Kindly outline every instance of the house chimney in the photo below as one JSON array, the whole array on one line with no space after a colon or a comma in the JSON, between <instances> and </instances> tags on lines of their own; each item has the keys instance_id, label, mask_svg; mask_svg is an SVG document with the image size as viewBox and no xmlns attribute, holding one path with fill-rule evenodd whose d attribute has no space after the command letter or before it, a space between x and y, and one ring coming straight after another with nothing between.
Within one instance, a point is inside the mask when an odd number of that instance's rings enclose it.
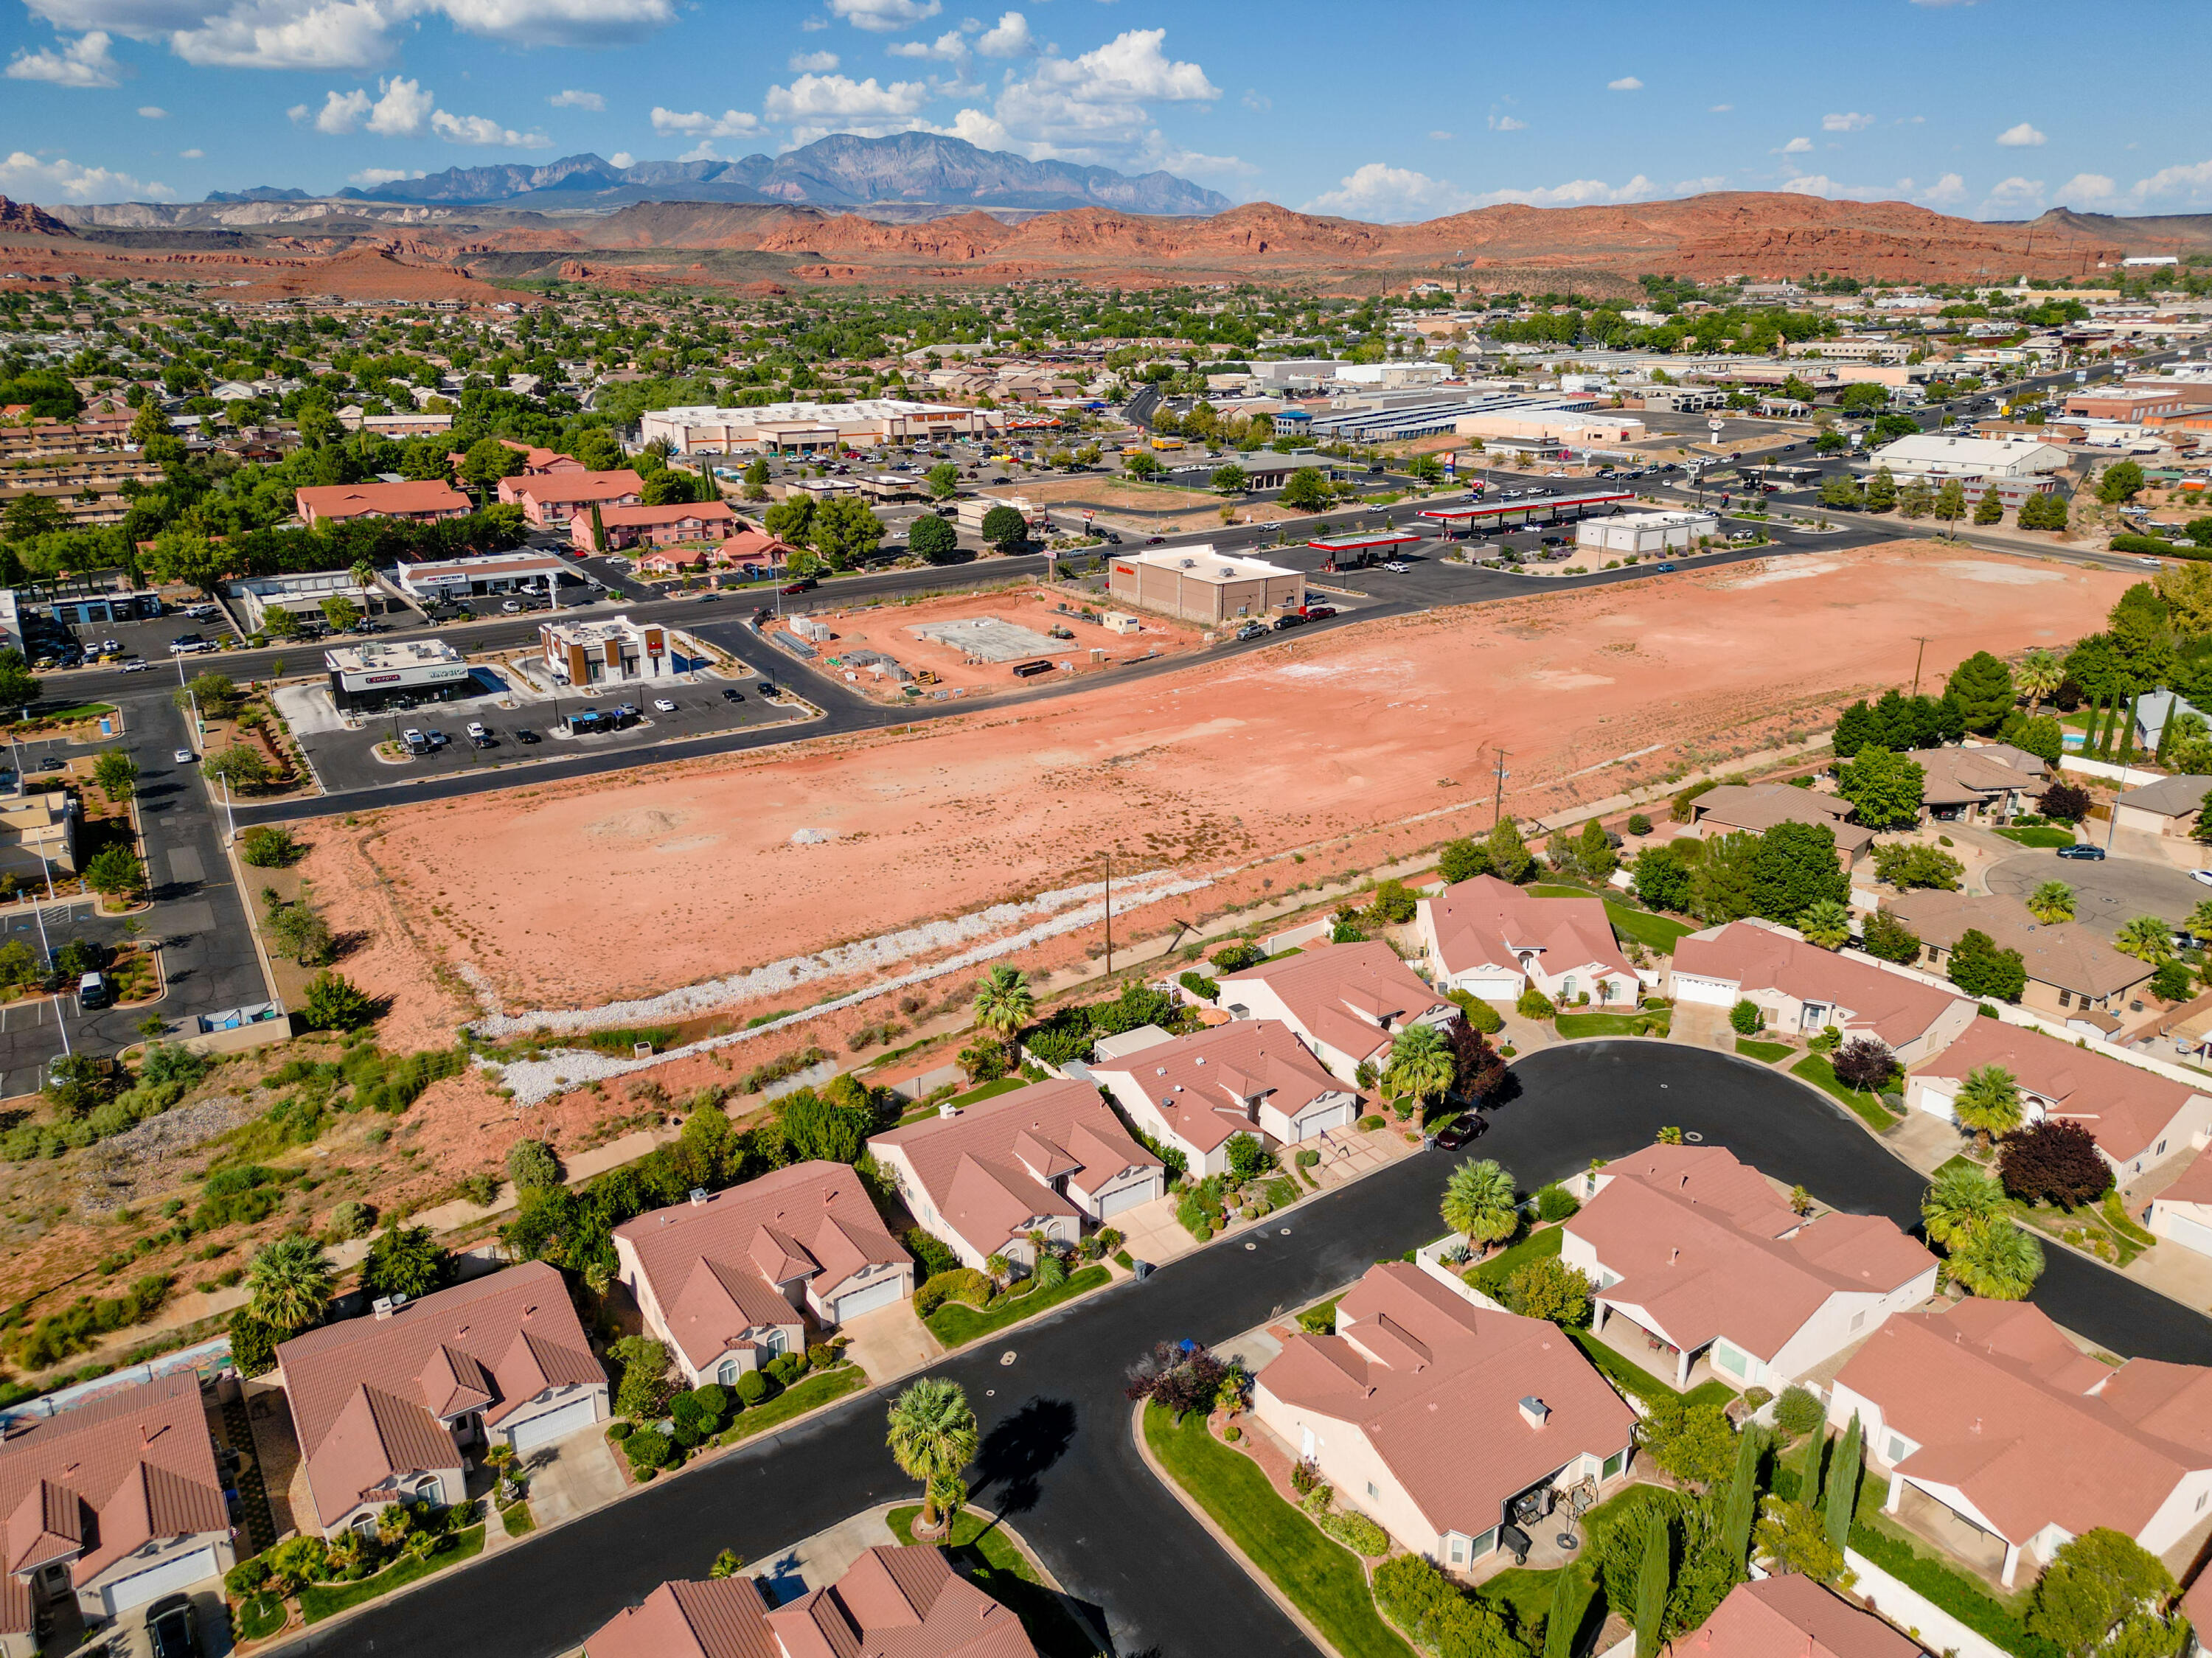
<instances>
[{"instance_id":1,"label":"house chimney","mask_svg":"<svg viewBox=\"0 0 2212 1658\"><path fill-rule=\"evenodd\" d=\"M1670 1249L1669 1266L1675 1264L1679 1261L1680 1250L1678 1246Z\"/></svg>"},{"instance_id":2,"label":"house chimney","mask_svg":"<svg viewBox=\"0 0 2212 1658\"><path fill-rule=\"evenodd\" d=\"M938 1108L938 1114L942 1119L950 1119L957 1117L959 1114L958 1108L949 1101L940 1102Z\"/></svg>"},{"instance_id":3,"label":"house chimney","mask_svg":"<svg viewBox=\"0 0 2212 1658\"><path fill-rule=\"evenodd\" d=\"M689 1201L692 1206L702 1206L708 1201L708 1193L705 1187L693 1187L689 1193Z\"/></svg>"},{"instance_id":4,"label":"house chimney","mask_svg":"<svg viewBox=\"0 0 2212 1658\"><path fill-rule=\"evenodd\" d=\"M372 1303L372 1310L374 1319L380 1321L389 1319L393 1310L394 1303L391 1297L380 1297Z\"/></svg>"},{"instance_id":5,"label":"house chimney","mask_svg":"<svg viewBox=\"0 0 2212 1658\"><path fill-rule=\"evenodd\" d=\"M1519 1410L1522 1416L1530 1427L1536 1429L1544 1428L1550 1412L1548 1406L1540 1399L1534 1396L1524 1396L1519 1402Z\"/></svg>"}]
</instances>

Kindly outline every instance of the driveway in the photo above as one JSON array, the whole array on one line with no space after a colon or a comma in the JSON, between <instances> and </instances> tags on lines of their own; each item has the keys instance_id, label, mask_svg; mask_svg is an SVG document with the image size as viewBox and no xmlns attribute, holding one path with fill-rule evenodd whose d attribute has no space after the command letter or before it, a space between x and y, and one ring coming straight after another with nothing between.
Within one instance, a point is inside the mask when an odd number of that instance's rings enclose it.
<instances>
[{"instance_id":1,"label":"driveway","mask_svg":"<svg viewBox=\"0 0 2212 1658\"><path fill-rule=\"evenodd\" d=\"M2184 922L2198 902L2212 896L2212 890L2172 866L2136 859L2115 856L2100 862L2059 859L2054 851L2029 851L1990 865L1984 878L1990 892L2024 899L2044 882L2060 879L2075 890L2075 918L2101 937L2110 939L2123 924L2135 916L2148 914L2175 926Z\"/></svg>"},{"instance_id":2,"label":"driveway","mask_svg":"<svg viewBox=\"0 0 2212 1658\"><path fill-rule=\"evenodd\" d=\"M944 1349L915 1313L913 1301L909 1298L845 1321L838 1331L849 1340L847 1357L860 1364L872 1382L879 1383L922 1370L942 1355Z\"/></svg>"},{"instance_id":3,"label":"driveway","mask_svg":"<svg viewBox=\"0 0 2212 1658\"><path fill-rule=\"evenodd\" d=\"M553 1526L600 1508L622 1497L628 1487L605 1436L605 1424L595 1424L593 1429L571 1435L530 1455L526 1461L532 1471L529 1485L532 1512L540 1527Z\"/></svg>"}]
</instances>

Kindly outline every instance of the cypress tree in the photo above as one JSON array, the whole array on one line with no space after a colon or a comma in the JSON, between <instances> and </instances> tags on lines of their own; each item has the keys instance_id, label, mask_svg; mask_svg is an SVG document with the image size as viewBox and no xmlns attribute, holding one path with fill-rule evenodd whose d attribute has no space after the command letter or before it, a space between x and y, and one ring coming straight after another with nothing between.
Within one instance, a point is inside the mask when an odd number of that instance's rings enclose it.
<instances>
[{"instance_id":1,"label":"cypress tree","mask_svg":"<svg viewBox=\"0 0 2212 1658\"><path fill-rule=\"evenodd\" d=\"M1733 1571L1741 1571L1747 1560L1752 1532L1758 1511L1758 1474L1765 1444L1764 1430L1754 1424L1747 1427L1739 1439L1737 1460L1730 1480L1723 1520L1723 1542Z\"/></svg>"},{"instance_id":2,"label":"cypress tree","mask_svg":"<svg viewBox=\"0 0 2212 1658\"><path fill-rule=\"evenodd\" d=\"M1644 1552L1638 1582L1636 1618L1636 1658L1657 1658L1662 1643L1663 1627L1672 1578L1671 1536L1667 1515L1655 1506L1649 1521Z\"/></svg>"},{"instance_id":3,"label":"cypress tree","mask_svg":"<svg viewBox=\"0 0 2212 1658\"><path fill-rule=\"evenodd\" d=\"M1797 1501L1807 1509L1818 1511L1822 1460L1825 1445L1825 1429L1817 1428L1808 1436L1800 1474L1800 1487Z\"/></svg>"},{"instance_id":4,"label":"cypress tree","mask_svg":"<svg viewBox=\"0 0 2212 1658\"><path fill-rule=\"evenodd\" d=\"M1855 1510L1862 1473L1862 1424L1855 1411L1830 1468L1826 1499L1826 1526L1829 1540L1839 1552L1845 1547Z\"/></svg>"},{"instance_id":5,"label":"cypress tree","mask_svg":"<svg viewBox=\"0 0 2212 1658\"><path fill-rule=\"evenodd\" d=\"M1546 1621L1542 1658L1573 1658L1573 1648L1580 1624L1572 1601L1576 1575L1571 1567L1563 1566L1556 1573L1554 1592Z\"/></svg>"},{"instance_id":6,"label":"cypress tree","mask_svg":"<svg viewBox=\"0 0 2212 1658\"><path fill-rule=\"evenodd\" d=\"M2169 699L2165 718L2161 723L2153 762L2162 768L2166 765L2172 732L2175 701Z\"/></svg>"},{"instance_id":7,"label":"cypress tree","mask_svg":"<svg viewBox=\"0 0 2212 1658\"><path fill-rule=\"evenodd\" d=\"M2123 765L2131 762L2136 747L2136 719L2141 694L2136 693L2129 696L2124 720L2122 729L2119 748Z\"/></svg>"},{"instance_id":8,"label":"cypress tree","mask_svg":"<svg viewBox=\"0 0 2212 1658\"><path fill-rule=\"evenodd\" d=\"M2108 696L2100 693L2093 702L2088 742L2084 745L2087 750L2100 759L2104 756L2109 728Z\"/></svg>"}]
</instances>

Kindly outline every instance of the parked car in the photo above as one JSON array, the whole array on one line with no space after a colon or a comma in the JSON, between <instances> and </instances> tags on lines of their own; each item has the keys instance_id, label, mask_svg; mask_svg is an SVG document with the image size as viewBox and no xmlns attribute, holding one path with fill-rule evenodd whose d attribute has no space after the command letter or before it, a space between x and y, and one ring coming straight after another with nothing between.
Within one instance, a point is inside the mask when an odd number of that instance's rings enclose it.
<instances>
[{"instance_id":1,"label":"parked car","mask_svg":"<svg viewBox=\"0 0 2212 1658\"><path fill-rule=\"evenodd\" d=\"M179 747L173 751L173 761L177 764L186 765L193 763L197 757L193 750L189 747Z\"/></svg>"},{"instance_id":2,"label":"parked car","mask_svg":"<svg viewBox=\"0 0 2212 1658\"><path fill-rule=\"evenodd\" d=\"M662 697L653 699L653 707L657 713L672 714L677 711L678 704L672 699Z\"/></svg>"},{"instance_id":3,"label":"parked car","mask_svg":"<svg viewBox=\"0 0 2212 1658\"><path fill-rule=\"evenodd\" d=\"M514 734L517 741L526 745L533 745L541 741L539 735L532 730L526 728L517 728Z\"/></svg>"},{"instance_id":4,"label":"parked car","mask_svg":"<svg viewBox=\"0 0 2212 1658\"><path fill-rule=\"evenodd\" d=\"M120 665L120 672L140 672L150 671L150 664L141 658L133 658L125 660Z\"/></svg>"},{"instance_id":5,"label":"parked car","mask_svg":"<svg viewBox=\"0 0 2212 1658\"><path fill-rule=\"evenodd\" d=\"M1395 574L1407 574L1410 567L1399 561L1392 560L1383 563L1381 568L1387 572Z\"/></svg>"},{"instance_id":6,"label":"parked car","mask_svg":"<svg viewBox=\"0 0 2212 1658\"><path fill-rule=\"evenodd\" d=\"M1245 623L1236 631L1235 639L1241 641L1265 635L1269 630L1267 624L1255 620Z\"/></svg>"},{"instance_id":7,"label":"parked car","mask_svg":"<svg viewBox=\"0 0 2212 1658\"><path fill-rule=\"evenodd\" d=\"M743 693L735 688L725 688L720 694L723 700L729 702L742 702L744 699Z\"/></svg>"},{"instance_id":8,"label":"parked car","mask_svg":"<svg viewBox=\"0 0 2212 1658\"><path fill-rule=\"evenodd\" d=\"M757 683L756 689L758 695L764 697L771 697L778 695L778 687L772 682L763 681Z\"/></svg>"},{"instance_id":9,"label":"parked car","mask_svg":"<svg viewBox=\"0 0 2212 1658\"><path fill-rule=\"evenodd\" d=\"M1307 619L1304 616L1294 611L1279 616L1274 620L1273 627L1276 631L1285 631L1304 624Z\"/></svg>"},{"instance_id":10,"label":"parked car","mask_svg":"<svg viewBox=\"0 0 2212 1658\"><path fill-rule=\"evenodd\" d=\"M2091 844L2081 843L2057 848L2057 854L2059 858L2101 861L2106 859L2106 848Z\"/></svg>"},{"instance_id":11,"label":"parked car","mask_svg":"<svg viewBox=\"0 0 2212 1658\"><path fill-rule=\"evenodd\" d=\"M1331 618L1339 614L1338 608L1328 604L1310 605L1304 608L1304 614L1308 621L1316 622Z\"/></svg>"},{"instance_id":12,"label":"parked car","mask_svg":"<svg viewBox=\"0 0 2212 1658\"><path fill-rule=\"evenodd\" d=\"M1469 1111L1439 1132L1436 1138L1436 1145L1443 1150L1455 1150L1480 1135L1486 1127L1486 1121L1479 1112Z\"/></svg>"},{"instance_id":13,"label":"parked car","mask_svg":"<svg viewBox=\"0 0 2212 1658\"><path fill-rule=\"evenodd\" d=\"M162 1599L149 1610L146 1626L152 1658L197 1658L192 1606L188 1596L179 1593Z\"/></svg>"},{"instance_id":14,"label":"parked car","mask_svg":"<svg viewBox=\"0 0 2212 1658\"><path fill-rule=\"evenodd\" d=\"M2191 878L2203 884L2212 886L2212 869L2202 869L2189 872Z\"/></svg>"},{"instance_id":15,"label":"parked car","mask_svg":"<svg viewBox=\"0 0 2212 1658\"><path fill-rule=\"evenodd\" d=\"M427 732L426 739L432 749L442 748L447 744L449 740L442 731L434 728Z\"/></svg>"}]
</instances>

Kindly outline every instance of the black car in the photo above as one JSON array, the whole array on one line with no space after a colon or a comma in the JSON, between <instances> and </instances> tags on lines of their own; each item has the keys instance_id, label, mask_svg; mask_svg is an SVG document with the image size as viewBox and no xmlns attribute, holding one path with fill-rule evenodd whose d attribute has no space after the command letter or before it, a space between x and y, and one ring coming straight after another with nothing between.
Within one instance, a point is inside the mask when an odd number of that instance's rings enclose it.
<instances>
[{"instance_id":1,"label":"black car","mask_svg":"<svg viewBox=\"0 0 2212 1658\"><path fill-rule=\"evenodd\" d=\"M1480 1136L1486 1127L1486 1120L1478 1112L1469 1111L1440 1131L1436 1137L1436 1145L1445 1150L1455 1150Z\"/></svg>"},{"instance_id":2,"label":"black car","mask_svg":"<svg viewBox=\"0 0 2212 1658\"><path fill-rule=\"evenodd\" d=\"M1307 620L1305 616L1294 611L1286 613L1276 618L1273 623L1275 630L1283 631L1304 624Z\"/></svg>"},{"instance_id":3,"label":"black car","mask_svg":"<svg viewBox=\"0 0 2212 1658\"><path fill-rule=\"evenodd\" d=\"M541 741L539 735L532 730L526 728L517 728L514 734L518 742L529 745L534 745Z\"/></svg>"},{"instance_id":4,"label":"black car","mask_svg":"<svg viewBox=\"0 0 2212 1658\"><path fill-rule=\"evenodd\" d=\"M192 1606L188 1596L175 1594L157 1602L148 1613L147 1630L153 1658L194 1658L198 1649L194 1638Z\"/></svg>"},{"instance_id":5,"label":"black car","mask_svg":"<svg viewBox=\"0 0 2212 1658\"><path fill-rule=\"evenodd\" d=\"M731 702L742 702L744 699L743 693L735 688L725 688L721 692L721 696L724 701Z\"/></svg>"},{"instance_id":6,"label":"black car","mask_svg":"<svg viewBox=\"0 0 2212 1658\"><path fill-rule=\"evenodd\" d=\"M2057 848L2057 855L2060 858L2098 861L2105 860L2107 855L2105 848L2092 844L2081 843Z\"/></svg>"}]
</instances>

